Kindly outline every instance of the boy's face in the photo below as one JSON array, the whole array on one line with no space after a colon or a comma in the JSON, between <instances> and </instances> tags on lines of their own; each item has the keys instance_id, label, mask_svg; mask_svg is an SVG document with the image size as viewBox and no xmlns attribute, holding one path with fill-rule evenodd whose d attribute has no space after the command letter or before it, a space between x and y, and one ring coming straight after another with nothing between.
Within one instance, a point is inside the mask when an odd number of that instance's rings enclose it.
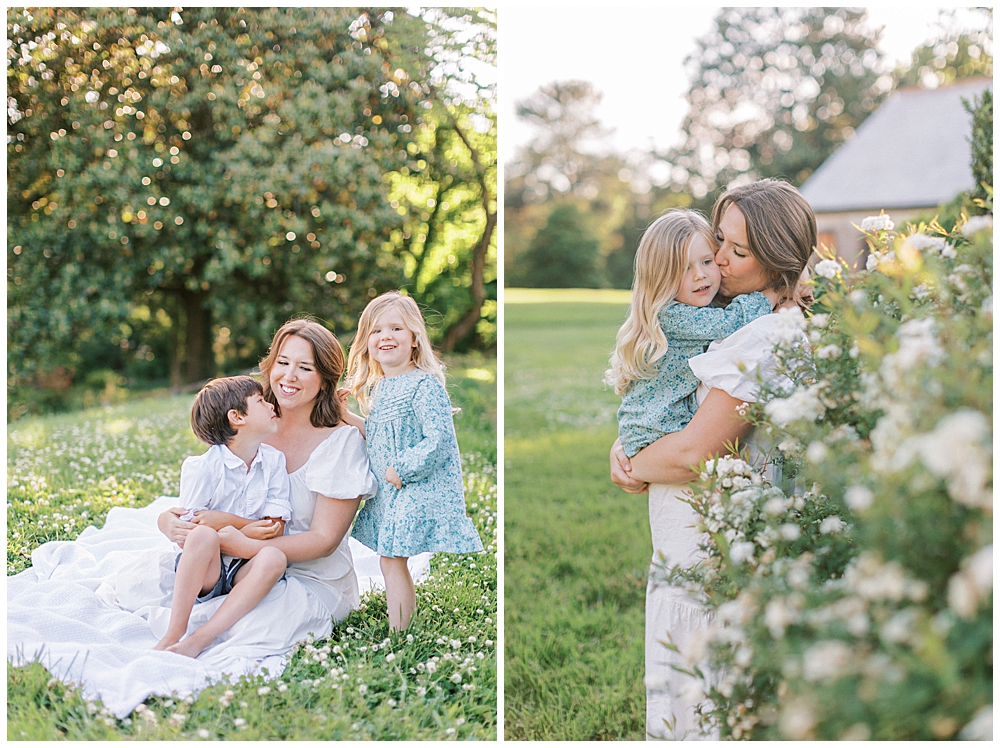
<instances>
[{"instance_id":1,"label":"boy's face","mask_svg":"<svg viewBox=\"0 0 1000 748\"><path fill-rule=\"evenodd\" d=\"M247 412L242 418L243 422L240 428L248 434L266 437L276 433L278 426L278 422L273 405L266 401L261 394L254 394L247 399Z\"/></svg>"},{"instance_id":2,"label":"boy's face","mask_svg":"<svg viewBox=\"0 0 1000 748\"><path fill-rule=\"evenodd\" d=\"M714 248L699 234L695 234L690 242L689 251L689 265L681 283L680 289L675 297L676 301L696 307L707 307L715 297L719 289L721 281L721 274L719 266L715 262Z\"/></svg>"}]
</instances>

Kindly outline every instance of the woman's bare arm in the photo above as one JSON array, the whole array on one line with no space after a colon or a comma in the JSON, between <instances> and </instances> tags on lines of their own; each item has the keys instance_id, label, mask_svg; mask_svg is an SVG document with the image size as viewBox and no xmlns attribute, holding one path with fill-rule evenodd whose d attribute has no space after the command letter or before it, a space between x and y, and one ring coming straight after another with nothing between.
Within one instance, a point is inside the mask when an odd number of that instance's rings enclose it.
<instances>
[{"instance_id":1,"label":"woman's bare arm","mask_svg":"<svg viewBox=\"0 0 1000 748\"><path fill-rule=\"evenodd\" d=\"M304 562L328 556L338 547L349 530L360 503L360 498L347 500L333 499L320 495L317 499L309 531L292 535L285 535L264 541L248 538L241 532L224 528L219 531L222 551L230 555L251 559L263 546L273 546L284 552L289 563Z\"/></svg>"},{"instance_id":2,"label":"woman's bare arm","mask_svg":"<svg viewBox=\"0 0 1000 748\"><path fill-rule=\"evenodd\" d=\"M720 389L713 388L699 407L691 422L681 431L663 436L631 458L631 469L627 471L633 481L652 483L683 483L694 479L698 474L690 468L697 467L701 461L726 452L727 446L746 436L752 427L737 412L737 408L745 403Z\"/></svg>"}]
</instances>

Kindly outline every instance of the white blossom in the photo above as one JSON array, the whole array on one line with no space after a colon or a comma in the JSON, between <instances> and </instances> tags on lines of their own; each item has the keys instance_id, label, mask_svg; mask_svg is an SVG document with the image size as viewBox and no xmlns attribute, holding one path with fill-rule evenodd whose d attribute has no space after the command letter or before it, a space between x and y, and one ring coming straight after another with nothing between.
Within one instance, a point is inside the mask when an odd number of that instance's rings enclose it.
<instances>
[{"instance_id":1,"label":"white blossom","mask_svg":"<svg viewBox=\"0 0 1000 748\"><path fill-rule=\"evenodd\" d=\"M869 254L866 260L866 270L873 271L877 269L879 262L879 256L874 252ZM863 292L852 292L861 294Z\"/></svg>"},{"instance_id":2,"label":"white blossom","mask_svg":"<svg viewBox=\"0 0 1000 748\"><path fill-rule=\"evenodd\" d=\"M988 508L992 506L992 491L990 487L991 448L987 444L991 432L989 421L982 413L969 409L960 409L940 420L932 432L911 439L925 466L936 476L946 480L949 496L958 503L973 507Z\"/></svg>"},{"instance_id":3,"label":"white blossom","mask_svg":"<svg viewBox=\"0 0 1000 748\"><path fill-rule=\"evenodd\" d=\"M889 216L884 214L876 216L870 216L863 219L860 230L869 232L873 231L892 230L894 225Z\"/></svg>"},{"instance_id":4,"label":"white blossom","mask_svg":"<svg viewBox=\"0 0 1000 748\"><path fill-rule=\"evenodd\" d=\"M907 237L904 243L910 245L914 250L921 251L927 250L931 253L940 253L944 248L946 243L944 237L933 237L922 233L918 233Z\"/></svg>"},{"instance_id":5,"label":"white blossom","mask_svg":"<svg viewBox=\"0 0 1000 748\"><path fill-rule=\"evenodd\" d=\"M825 278L832 279L837 276L841 268L840 263L835 260L828 259L820 261L814 268L815 273L820 276Z\"/></svg>"},{"instance_id":6,"label":"white blossom","mask_svg":"<svg viewBox=\"0 0 1000 748\"><path fill-rule=\"evenodd\" d=\"M784 426L799 420L803 420L812 422L824 415L826 409L821 400L820 395L823 385L818 384L799 388L784 398L776 398L765 404L765 411L775 425Z\"/></svg>"},{"instance_id":7,"label":"white blossom","mask_svg":"<svg viewBox=\"0 0 1000 748\"><path fill-rule=\"evenodd\" d=\"M828 447L821 441L817 440L810 443L806 451L806 456L808 461L815 464L821 463L825 460L828 453Z\"/></svg>"},{"instance_id":8,"label":"white blossom","mask_svg":"<svg viewBox=\"0 0 1000 748\"><path fill-rule=\"evenodd\" d=\"M733 544L730 548L730 559L735 563L742 564L753 556L754 548L754 543L750 542L742 541Z\"/></svg>"},{"instance_id":9,"label":"white blossom","mask_svg":"<svg viewBox=\"0 0 1000 748\"><path fill-rule=\"evenodd\" d=\"M874 499L874 495L872 491L866 487L862 486L850 486L845 492L845 501L852 510L859 512L866 510L872 505Z\"/></svg>"},{"instance_id":10,"label":"white blossom","mask_svg":"<svg viewBox=\"0 0 1000 748\"><path fill-rule=\"evenodd\" d=\"M829 534L841 532L844 528L845 524L841 518L835 515L824 518L821 523L819 529L821 534Z\"/></svg>"},{"instance_id":11,"label":"white blossom","mask_svg":"<svg viewBox=\"0 0 1000 748\"><path fill-rule=\"evenodd\" d=\"M834 343L820 348L816 351L816 357L822 360L834 358L837 358L842 355L842 349Z\"/></svg>"},{"instance_id":12,"label":"white blossom","mask_svg":"<svg viewBox=\"0 0 1000 748\"><path fill-rule=\"evenodd\" d=\"M980 740L993 741L993 710L992 705L987 705L980 708L975 714L972 719L959 733L959 738L966 740Z\"/></svg>"},{"instance_id":13,"label":"white blossom","mask_svg":"<svg viewBox=\"0 0 1000 748\"><path fill-rule=\"evenodd\" d=\"M844 642L839 640L822 640L808 648L803 654L802 673L804 679L808 681L830 681L840 677L847 672L854 656L852 648Z\"/></svg>"},{"instance_id":14,"label":"white blossom","mask_svg":"<svg viewBox=\"0 0 1000 748\"><path fill-rule=\"evenodd\" d=\"M968 237L980 231L988 229L992 231L993 223L993 215L985 215L983 216L973 216L969 218L967 222L962 226L962 234Z\"/></svg>"}]
</instances>

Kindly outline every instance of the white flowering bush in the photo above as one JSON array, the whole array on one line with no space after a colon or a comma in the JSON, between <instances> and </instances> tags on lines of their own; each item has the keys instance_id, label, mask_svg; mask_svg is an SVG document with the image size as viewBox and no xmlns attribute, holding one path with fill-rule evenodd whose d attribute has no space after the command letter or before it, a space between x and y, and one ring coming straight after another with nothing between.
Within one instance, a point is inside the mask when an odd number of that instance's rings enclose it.
<instances>
[{"instance_id":1,"label":"white flowering bush","mask_svg":"<svg viewBox=\"0 0 1000 748\"><path fill-rule=\"evenodd\" d=\"M730 739L939 739L992 737L992 216L969 218L949 232L936 222L896 230L889 216L877 216L863 224L871 252L867 268L854 278L831 256L817 265L814 312L799 324L810 345L794 345L794 334L778 344L779 377L747 415L776 445L771 459L783 467L781 485L771 485L737 458L721 458L705 465L691 501L701 518L707 560L692 570L664 569L666 580L686 586L716 614L712 627L685 657L703 688L691 690L705 718Z\"/></svg>"}]
</instances>

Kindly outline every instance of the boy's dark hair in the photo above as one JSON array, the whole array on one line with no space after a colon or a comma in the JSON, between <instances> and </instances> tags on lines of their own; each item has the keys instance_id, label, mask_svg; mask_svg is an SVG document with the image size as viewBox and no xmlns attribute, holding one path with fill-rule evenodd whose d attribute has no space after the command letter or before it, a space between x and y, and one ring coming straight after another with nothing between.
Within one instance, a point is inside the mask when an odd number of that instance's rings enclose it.
<instances>
[{"instance_id":1,"label":"boy's dark hair","mask_svg":"<svg viewBox=\"0 0 1000 748\"><path fill-rule=\"evenodd\" d=\"M197 437L210 445L222 445L228 443L237 433L229 421L228 414L231 409L242 415L247 415L247 400L254 395L263 395L262 385L255 379L245 375L210 380L196 396L191 413L191 427Z\"/></svg>"}]
</instances>

